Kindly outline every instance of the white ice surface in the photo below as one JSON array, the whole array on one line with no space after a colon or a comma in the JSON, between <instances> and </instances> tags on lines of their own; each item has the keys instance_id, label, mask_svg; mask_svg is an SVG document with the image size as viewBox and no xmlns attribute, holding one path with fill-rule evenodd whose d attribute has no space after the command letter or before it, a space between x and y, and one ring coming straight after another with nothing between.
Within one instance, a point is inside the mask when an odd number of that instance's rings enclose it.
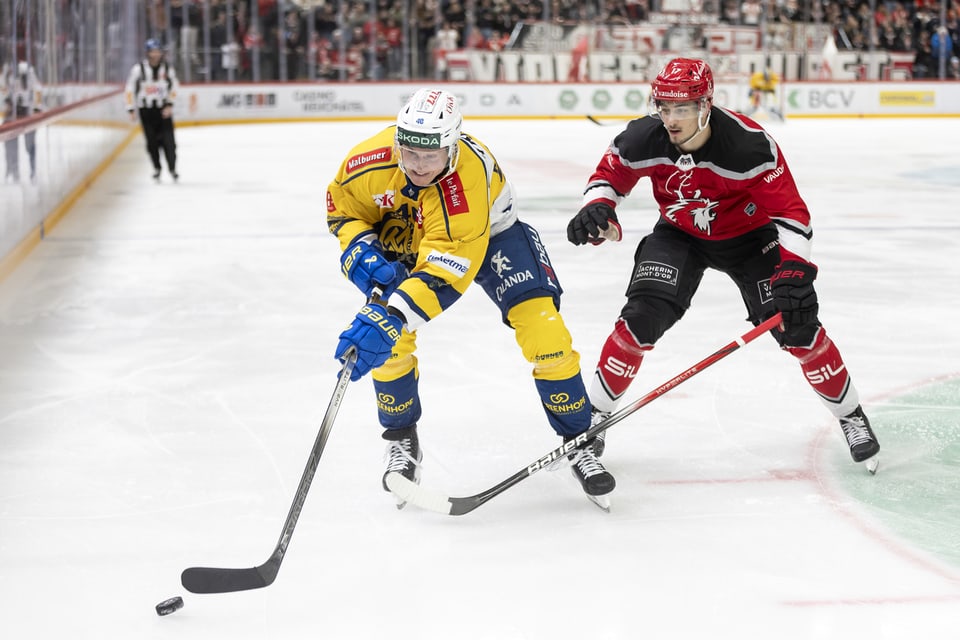
<instances>
[{"instance_id":1,"label":"white ice surface","mask_svg":"<svg viewBox=\"0 0 960 640\"><path fill-rule=\"evenodd\" d=\"M875 478L850 462L836 423L805 384L795 363L765 335L611 429L604 461L619 481L610 515L586 501L568 471L538 473L469 515L457 518L395 505L380 486L383 449L369 379L350 385L277 581L265 590L199 597L181 589L179 573L188 566L250 567L266 560L278 536L336 379L335 339L363 300L339 274L338 245L325 228L325 187L350 146L379 127L370 122L179 128L180 184L153 184L140 138L128 147L12 276L0 283L0 634L4 638L174 639L273 638L472 640L557 639L960 638L960 565L930 551L922 534L907 536L857 497L880 488L890 492L917 472L911 451L887 446ZM958 259L960 252L960 125L953 120L796 121L772 126L813 214L823 322L844 354L868 413L879 415L903 393L957 377L960 366ZM474 494L520 470L558 444L538 405L530 370L494 307L477 286L448 313L419 331L425 483L454 495ZM618 245L572 247L564 234L591 169L617 128L572 121L476 121L466 127L490 145L520 194L521 216L541 231L565 290L562 308L588 377L620 307L635 245L656 220L648 185L642 182L620 211L626 239ZM627 399L641 396L749 329L734 286L721 276L708 274L688 314L649 355ZM153 604L179 593L186 608L160 619ZM934 525L947 543L960 549L960 521ZM946 505L929 496L905 496L903 503L929 500L929 519L936 520ZM955 478L958 465L934 467L929 473ZM873 420L883 445L885 422Z\"/></svg>"}]
</instances>

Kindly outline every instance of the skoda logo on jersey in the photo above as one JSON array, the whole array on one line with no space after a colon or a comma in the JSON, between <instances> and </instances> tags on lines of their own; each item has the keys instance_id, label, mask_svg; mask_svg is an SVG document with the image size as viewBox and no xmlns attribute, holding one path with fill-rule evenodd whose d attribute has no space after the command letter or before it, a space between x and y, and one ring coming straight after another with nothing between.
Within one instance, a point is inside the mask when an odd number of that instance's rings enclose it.
<instances>
[{"instance_id":1,"label":"skoda logo on jersey","mask_svg":"<svg viewBox=\"0 0 960 640\"><path fill-rule=\"evenodd\" d=\"M497 251L491 258L491 267L498 277L503 278L503 274L508 271L512 271L509 258L503 256L502 251Z\"/></svg>"}]
</instances>

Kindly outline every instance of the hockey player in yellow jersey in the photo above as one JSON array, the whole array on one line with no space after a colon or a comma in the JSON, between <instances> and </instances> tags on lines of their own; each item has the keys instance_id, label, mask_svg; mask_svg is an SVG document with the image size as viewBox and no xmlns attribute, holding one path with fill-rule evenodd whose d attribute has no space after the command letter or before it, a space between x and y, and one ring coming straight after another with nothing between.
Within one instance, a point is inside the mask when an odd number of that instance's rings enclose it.
<instances>
[{"instance_id":1,"label":"hockey player in yellow jersey","mask_svg":"<svg viewBox=\"0 0 960 640\"><path fill-rule=\"evenodd\" d=\"M367 302L340 337L335 356L343 361L351 348L357 350L354 381L372 371L379 418L387 445L387 473L395 471L418 483L421 454L416 426L421 414L418 361L415 352L418 330L449 308L476 282L500 309L503 322L510 327L525 358L533 365L532 375L550 426L567 441L589 429L591 408L581 376L580 359L558 309L562 290L537 230L518 219L512 187L490 150L479 140L461 131L462 117L456 97L441 89L420 89L401 110L396 123L352 148L326 193L329 231L338 237L342 249L341 270L368 298L377 290L383 293ZM573 451L571 468L590 499L607 509L615 481L593 454L592 442Z\"/></svg>"},{"instance_id":2,"label":"hockey player in yellow jersey","mask_svg":"<svg viewBox=\"0 0 960 640\"><path fill-rule=\"evenodd\" d=\"M783 115L776 105L777 88L780 82L780 78L778 74L768 69L753 72L750 78L750 88L749 95L751 102L750 109L746 110L745 114L755 118L763 111L768 113L778 119L783 121Z\"/></svg>"}]
</instances>

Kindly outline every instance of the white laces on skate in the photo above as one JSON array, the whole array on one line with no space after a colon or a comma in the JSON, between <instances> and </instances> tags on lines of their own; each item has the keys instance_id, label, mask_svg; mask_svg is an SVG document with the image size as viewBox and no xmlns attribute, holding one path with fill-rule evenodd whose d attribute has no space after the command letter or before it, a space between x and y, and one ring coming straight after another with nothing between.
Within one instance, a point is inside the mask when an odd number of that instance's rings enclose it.
<instances>
[{"instance_id":1,"label":"white laces on skate","mask_svg":"<svg viewBox=\"0 0 960 640\"><path fill-rule=\"evenodd\" d=\"M573 463L579 470L585 479L599 474L607 473L605 469L590 449L578 449L575 454L572 460Z\"/></svg>"},{"instance_id":2,"label":"white laces on skate","mask_svg":"<svg viewBox=\"0 0 960 640\"><path fill-rule=\"evenodd\" d=\"M389 443L385 452L384 458L387 462L386 474L394 471L401 472L412 466L416 466L418 462L411 454L412 446L412 442L408 439Z\"/></svg>"},{"instance_id":3,"label":"white laces on skate","mask_svg":"<svg viewBox=\"0 0 960 640\"><path fill-rule=\"evenodd\" d=\"M863 418L857 415L840 418L840 426L850 446L852 447L872 440Z\"/></svg>"}]
</instances>

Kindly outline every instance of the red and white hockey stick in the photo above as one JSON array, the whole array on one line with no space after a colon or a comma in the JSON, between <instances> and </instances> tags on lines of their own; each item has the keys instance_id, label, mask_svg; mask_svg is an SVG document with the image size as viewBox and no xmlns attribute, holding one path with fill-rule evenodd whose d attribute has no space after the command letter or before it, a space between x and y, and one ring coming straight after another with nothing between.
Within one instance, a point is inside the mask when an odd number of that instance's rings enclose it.
<instances>
[{"instance_id":1,"label":"red and white hockey stick","mask_svg":"<svg viewBox=\"0 0 960 640\"><path fill-rule=\"evenodd\" d=\"M778 313L741 336L659 386L644 396L606 418L572 440L564 443L503 481L475 495L464 497L451 497L415 484L395 471L386 476L387 487L400 499L429 510L451 515L462 515L470 512L530 476L570 453L575 448L585 443L682 383L780 324L782 315Z\"/></svg>"}]
</instances>

